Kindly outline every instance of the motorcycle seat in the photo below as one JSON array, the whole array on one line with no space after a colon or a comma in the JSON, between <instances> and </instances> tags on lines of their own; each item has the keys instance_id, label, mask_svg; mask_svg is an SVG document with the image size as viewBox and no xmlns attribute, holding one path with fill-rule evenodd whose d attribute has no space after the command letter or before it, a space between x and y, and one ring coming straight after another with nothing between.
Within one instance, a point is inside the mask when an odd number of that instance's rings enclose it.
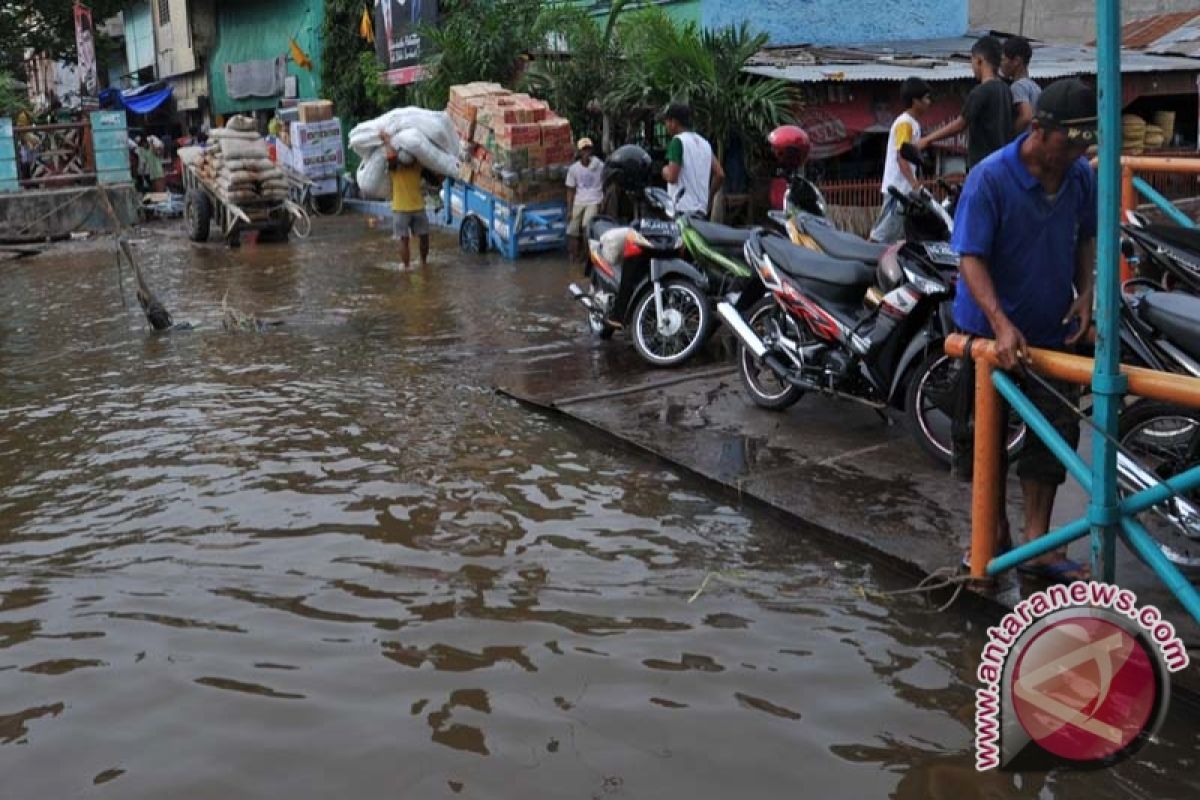
<instances>
[{"instance_id":1,"label":"motorcycle seat","mask_svg":"<svg viewBox=\"0 0 1200 800\"><path fill-rule=\"evenodd\" d=\"M725 225L693 219L688 224L710 245L718 248L727 247L740 247L745 244L752 231L745 229L740 229Z\"/></svg>"},{"instance_id":2,"label":"motorcycle seat","mask_svg":"<svg viewBox=\"0 0 1200 800\"><path fill-rule=\"evenodd\" d=\"M783 236L769 235L761 238L764 252L770 257L772 264L788 275L799 280L811 290L825 298L839 303L848 302L861 303L864 292L875 280L875 270L863 262L836 259L793 244Z\"/></svg>"},{"instance_id":3,"label":"motorcycle seat","mask_svg":"<svg viewBox=\"0 0 1200 800\"><path fill-rule=\"evenodd\" d=\"M887 245L872 243L853 234L841 231L822 219L814 219L801 225L802 231L810 236L827 255L839 259L865 262L875 266L887 249Z\"/></svg>"},{"instance_id":4,"label":"motorcycle seat","mask_svg":"<svg viewBox=\"0 0 1200 800\"><path fill-rule=\"evenodd\" d=\"M1195 255L1200 256L1200 229L1190 229L1177 225L1153 224L1148 226L1145 231L1169 246Z\"/></svg>"},{"instance_id":5,"label":"motorcycle seat","mask_svg":"<svg viewBox=\"0 0 1200 800\"><path fill-rule=\"evenodd\" d=\"M1193 358L1200 359L1200 297L1182 293L1154 291L1144 295L1139 305L1142 318L1160 332L1175 345Z\"/></svg>"},{"instance_id":6,"label":"motorcycle seat","mask_svg":"<svg viewBox=\"0 0 1200 800\"><path fill-rule=\"evenodd\" d=\"M608 231L618 227L627 227L615 219L605 216L596 216L590 223L587 234L589 239L598 240Z\"/></svg>"}]
</instances>

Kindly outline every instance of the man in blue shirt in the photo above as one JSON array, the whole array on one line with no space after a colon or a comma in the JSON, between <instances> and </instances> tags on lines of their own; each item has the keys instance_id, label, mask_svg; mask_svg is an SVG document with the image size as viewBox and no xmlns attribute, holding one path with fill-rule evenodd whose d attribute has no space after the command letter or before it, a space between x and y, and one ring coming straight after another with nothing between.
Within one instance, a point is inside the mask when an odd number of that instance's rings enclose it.
<instances>
[{"instance_id":1,"label":"man in blue shirt","mask_svg":"<svg viewBox=\"0 0 1200 800\"><path fill-rule=\"evenodd\" d=\"M1013 371L1024 359L1026 346L1065 350L1080 340L1090 327L1095 263L1096 191L1093 170L1082 156L1096 139L1096 100L1094 92L1077 78L1052 83L1041 95L1030 131L981 162L970 174L957 208L952 246L961 256L959 288L954 307L955 324L965 333L994 339L1001 368ZM1024 500L1024 534L1027 542L1048 531L1057 488L1065 479L1065 469L1036 436L1029 435L1018 466ZM1036 381L1021 381L1025 393L1069 443L1078 445L1078 420L1062 403ZM956 466L969 464L972 439L968 419L973 403L973 371L967 361L961 371L954 433ZM1067 582L1088 577L1085 567L1068 559L1064 550L1030 563L1023 571L1051 581ZM995 552L1002 552L1011 545L1006 516L1002 512ZM1073 389L1059 385L1059 391L1071 398Z\"/></svg>"}]
</instances>

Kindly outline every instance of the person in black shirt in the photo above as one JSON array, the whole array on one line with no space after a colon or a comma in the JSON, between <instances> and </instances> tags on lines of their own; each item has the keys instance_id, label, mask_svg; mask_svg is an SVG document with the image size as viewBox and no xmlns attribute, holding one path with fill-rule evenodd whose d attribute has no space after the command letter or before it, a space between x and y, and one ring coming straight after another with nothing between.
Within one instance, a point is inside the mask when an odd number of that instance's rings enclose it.
<instances>
[{"instance_id":1,"label":"person in black shirt","mask_svg":"<svg viewBox=\"0 0 1200 800\"><path fill-rule=\"evenodd\" d=\"M975 77L981 82L969 94L960 115L953 121L920 139L917 145L923 149L935 142L955 136L966 129L968 136L968 152L967 165L968 171L989 155L1005 146L1010 140L1013 128L1013 98L1009 87L999 76L1002 48L1000 42L992 36L985 36L976 41L971 51L971 63Z\"/></svg>"}]
</instances>

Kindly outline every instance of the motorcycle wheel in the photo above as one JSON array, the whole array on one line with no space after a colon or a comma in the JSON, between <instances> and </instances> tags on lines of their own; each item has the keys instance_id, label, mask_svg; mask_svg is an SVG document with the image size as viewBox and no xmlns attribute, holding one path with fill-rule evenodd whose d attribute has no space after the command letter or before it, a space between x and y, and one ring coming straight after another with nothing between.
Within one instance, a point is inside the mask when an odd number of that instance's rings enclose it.
<instances>
[{"instance_id":1,"label":"motorcycle wheel","mask_svg":"<svg viewBox=\"0 0 1200 800\"><path fill-rule=\"evenodd\" d=\"M645 292L637 303L632 322L634 346L640 356L654 367L676 367L688 361L703 345L707 331L711 327L713 313L710 301L705 294L689 281L669 278L661 286L662 301L665 317L662 328L657 313L653 288Z\"/></svg>"},{"instance_id":2,"label":"motorcycle wheel","mask_svg":"<svg viewBox=\"0 0 1200 800\"><path fill-rule=\"evenodd\" d=\"M766 365L743 343L739 342L738 355L739 371L744 386L754 403L762 408L775 411L781 411L790 407L800 400L804 391L779 377L771 368ZM778 307L772 298L768 298L751 311L747 324L761 339L768 331L768 321L775 319L780 327L785 326L784 312ZM801 345L810 342L802 340Z\"/></svg>"},{"instance_id":3,"label":"motorcycle wheel","mask_svg":"<svg viewBox=\"0 0 1200 800\"><path fill-rule=\"evenodd\" d=\"M1200 435L1200 410L1145 400L1132 404L1121 414L1118 438L1125 449L1141 467L1160 480L1176 475L1197 464L1200 447L1196 440ZM1169 501L1143 513L1140 520L1159 546L1166 558L1190 578L1200 577L1200 521L1187 522L1171 514L1173 504ZM1138 488L1123 479L1118 482L1122 498L1135 493ZM1192 505L1200 507L1200 491L1193 491L1183 495Z\"/></svg>"},{"instance_id":4,"label":"motorcycle wheel","mask_svg":"<svg viewBox=\"0 0 1200 800\"><path fill-rule=\"evenodd\" d=\"M920 447L935 461L947 467L951 465L953 412L958 371L961 362L943 353L939 344L909 375L905 392L904 418L907 427ZM1024 444L1028 429L1016 414L1009 414L1008 454L1010 458L1014 457Z\"/></svg>"}]
</instances>

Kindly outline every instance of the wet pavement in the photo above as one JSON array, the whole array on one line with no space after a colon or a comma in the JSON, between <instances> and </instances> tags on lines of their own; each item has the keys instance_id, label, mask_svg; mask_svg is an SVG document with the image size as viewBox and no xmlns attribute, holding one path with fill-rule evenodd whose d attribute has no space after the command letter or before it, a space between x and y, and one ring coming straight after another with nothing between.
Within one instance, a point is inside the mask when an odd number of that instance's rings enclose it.
<instances>
[{"instance_id":1,"label":"wet pavement","mask_svg":"<svg viewBox=\"0 0 1200 800\"><path fill-rule=\"evenodd\" d=\"M593 343L564 291L573 274L561 259L465 259L439 234L429 270L398 271L392 242L361 218L318 220L311 240L290 245L192 246L171 225L142 228L135 248L154 289L189 332L149 335L129 293L124 307L109 243L71 243L0 268L0 796L152 798L468 797L1181 798L1197 795L1197 726L1181 707L1173 710L1159 742L1110 773L975 774L971 753L974 671L987 617L959 609L934 615L918 600L884 594L910 586L912 576L871 555L566 418L537 413L492 391L498 383L569 398L665 377L643 371L623 342ZM669 403L632 392L576 404L635 416L646 431L688 431L700 441L722 425L712 409L734 409L715 355L699 381L670 389L708 402ZM916 512L833 470L799 469L790 480L815 514L860 508L864 527L891 520L877 535L922 538L903 526ZM717 465L730 484L759 464L793 468L768 432L718 447ZM842 413L847 434L812 456L834 467L893 435ZM264 333L224 330L225 319L280 320ZM918 491L918 472L894 496ZM801 420L772 416L779 431Z\"/></svg>"}]
</instances>

